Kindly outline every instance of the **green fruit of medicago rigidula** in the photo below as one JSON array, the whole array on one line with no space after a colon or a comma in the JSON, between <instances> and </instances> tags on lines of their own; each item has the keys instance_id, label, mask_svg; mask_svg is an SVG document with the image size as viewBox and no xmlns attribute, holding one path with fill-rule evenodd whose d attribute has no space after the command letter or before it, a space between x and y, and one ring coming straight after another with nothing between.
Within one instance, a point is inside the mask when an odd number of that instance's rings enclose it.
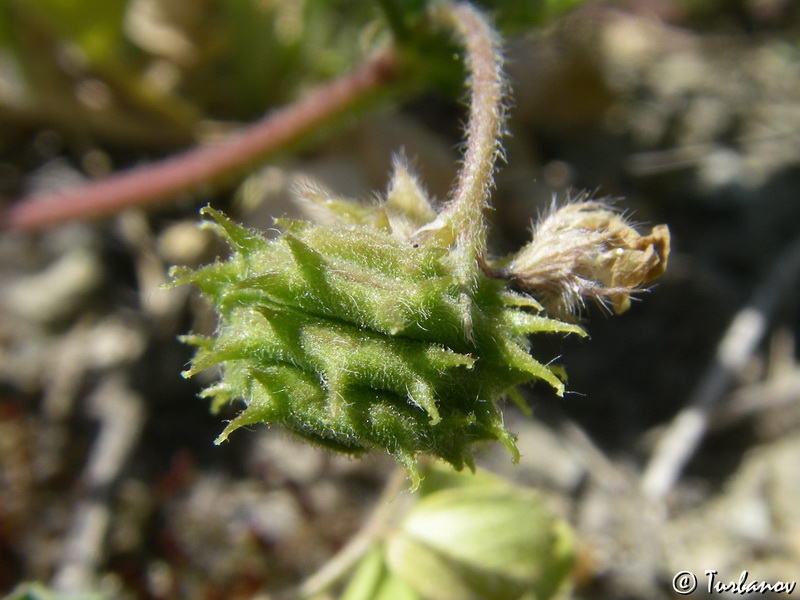
<instances>
[{"instance_id":1,"label":"green fruit of medicago rigidula","mask_svg":"<svg viewBox=\"0 0 800 600\"><path fill-rule=\"evenodd\" d=\"M437 456L458 468L473 467L472 448L477 441L499 440L517 460L514 437L504 426L500 407L507 397L522 405L516 387L541 379L562 395L565 387L552 369L531 357L529 335L541 333L584 333L579 327L553 317L591 297L624 311L630 291L660 274L665 266L669 239L665 226L643 238L613 210L598 202L573 203L555 210L538 224L532 242L515 255L491 264L486 255L486 208L503 125L505 83L497 40L484 18L468 3L432 2L431 19L455 30L465 49L471 99L464 160L450 200L438 211L403 162L397 160L387 194L377 203L364 204L333 196L309 185L298 193L320 222L278 221L279 235L270 238L239 226L211 207L202 210L208 225L229 242L230 258L195 270L175 268L172 273L175 284L192 283L211 300L219 318L214 335L185 337L198 350L185 376L221 364L221 379L203 392L217 409L230 401L244 401L244 410L223 430L218 442L242 426L260 422L279 425L306 440L333 450L353 454L385 450L407 469L414 488L418 486L417 454ZM533 297L538 295L547 304L550 316Z\"/></svg>"},{"instance_id":2,"label":"green fruit of medicago rigidula","mask_svg":"<svg viewBox=\"0 0 800 600\"><path fill-rule=\"evenodd\" d=\"M208 225L226 239L232 250L229 258L195 270L175 268L172 274L176 284L192 283L211 300L219 317L215 335L184 337L198 349L186 376L221 363L222 378L203 392L215 409L233 400L242 400L246 408L224 429L218 443L239 427L260 422L279 425L302 438L330 449L356 455L377 449L390 453L409 471L413 486L417 486L416 454L436 455L459 469L472 464L472 445L483 440L498 440L517 458L513 435L504 428L500 406L507 396L517 401L516 386L541 378L562 395L565 387L552 370L530 356L528 335L543 332L584 333L579 327L545 317L534 298L511 290L507 281L486 277L475 260L465 308L465 289L449 241L439 236L416 238L409 234L435 216L420 186L404 166L398 162L386 201L372 207L330 198L317 189L305 189L303 195L338 218L332 226L300 221L279 221L280 235L271 239L237 225L209 206L202 210Z\"/></svg>"}]
</instances>

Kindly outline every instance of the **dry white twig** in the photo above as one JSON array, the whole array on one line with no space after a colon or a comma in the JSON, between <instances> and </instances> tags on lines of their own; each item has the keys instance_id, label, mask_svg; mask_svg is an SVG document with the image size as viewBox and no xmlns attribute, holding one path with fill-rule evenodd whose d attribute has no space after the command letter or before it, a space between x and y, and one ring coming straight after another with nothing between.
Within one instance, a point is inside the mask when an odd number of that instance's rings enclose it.
<instances>
[{"instance_id":1,"label":"dry white twig","mask_svg":"<svg viewBox=\"0 0 800 600\"><path fill-rule=\"evenodd\" d=\"M735 424L753 415L788 407L794 404L800 403L800 368L796 368L792 371L778 376L763 382L747 386L731 396L731 398L712 415L710 426L712 430L725 428Z\"/></svg>"},{"instance_id":2,"label":"dry white twig","mask_svg":"<svg viewBox=\"0 0 800 600\"><path fill-rule=\"evenodd\" d=\"M138 439L144 416L142 399L127 387L123 375L112 373L99 385L91 400L101 422L99 434L96 439L82 477L85 493L75 510L73 522L64 544L63 560L53 576L52 587L60 593L84 593L92 589L97 568L102 556L106 534L110 521L111 490Z\"/></svg>"},{"instance_id":3,"label":"dry white twig","mask_svg":"<svg viewBox=\"0 0 800 600\"><path fill-rule=\"evenodd\" d=\"M662 436L653 453L641 480L641 488L644 494L653 500L660 501L668 494L679 477L684 467L696 450L708 428L711 415L722 400L734 376L747 362L765 335L770 319L800 278L800 238L798 238L777 258L772 269L756 290L748 304L737 313L719 344L714 359L692 394L686 407L678 413Z\"/></svg>"},{"instance_id":4,"label":"dry white twig","mask_svg":"<svg viewBox=\"0 0 800 600\"><path fill-rule=\"evenodd\" d=\"M408 494L401 496L406 480L406 472L402 469L397 467L388 479L372 513L361 528L336 555L329 560L315 573L309 577L294 591L293 598L300 599L309 599L318 597L346 576L372 547L382 538L398 516L404 513L403 509L409 500Z\"/></svg>"}]
</instances>

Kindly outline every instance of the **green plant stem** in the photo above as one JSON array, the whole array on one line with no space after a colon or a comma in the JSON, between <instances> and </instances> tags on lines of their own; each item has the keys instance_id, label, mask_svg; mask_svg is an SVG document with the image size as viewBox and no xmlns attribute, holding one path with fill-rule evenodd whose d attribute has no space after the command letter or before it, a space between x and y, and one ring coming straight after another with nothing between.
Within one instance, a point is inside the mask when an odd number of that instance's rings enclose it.
<instances>
[{"instance_id":1,"label":"green plant stem","mask_svg":"<svg viewBox=\"0 0 800 600\"><path fill-rule=\"evenodd\" d=\"M128 207L152 205L170 199L179 194L241 171L257 161L266 159L296 143L319 127L350 111L373 93L383 89L399 77L399 64L392 49L387 49L365 63L352 72L314 92L306 98L268 115L248 128L218 144L198 148L157 163L119 173L63 192L29 197L16 203L0 215L0 228L21 231L38 230L70 220L103 217Z\"/></svg>"},{"instance_id":2,"label":"green plant stem","mask_svg":"<svg viewBox=\"0 0 800 600\"><path fill-rule=\"evenodd\" d=\"M503 73L499 39L481 13L469 4L444 2L435 6L433 13L434 19L455 31L465 49L465 61L469 76L470 109L466 135L466 148L462 165L449 203L430 229L442 227L455 232L457 259L460 264L459 268L466 280L475 273L475 261L483 257L486 249L486 238L484 216L493 179L496 160L501 153L500 140L504 130L505 117L504 102L507 86Z\"/></svg>"}]
</instances>

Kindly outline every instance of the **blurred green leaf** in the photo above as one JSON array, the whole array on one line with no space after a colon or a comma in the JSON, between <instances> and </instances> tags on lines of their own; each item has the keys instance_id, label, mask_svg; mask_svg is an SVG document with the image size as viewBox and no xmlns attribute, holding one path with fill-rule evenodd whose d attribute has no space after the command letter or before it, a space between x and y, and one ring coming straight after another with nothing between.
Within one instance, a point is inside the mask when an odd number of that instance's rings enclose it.
<instances>
[{"instance_id":1,"label":"blurred green leaf","mask_svg":"<svg viewBox=\"0 0 800 600\"><path fill-rule=\"evenodd\" d=\"M23 0L26 10L35 11L39 17L46 21L47 25L57 31L65 38L76 44L92 63L103 63L113 59L120 49L119 45L122 35L122 21L127 2L126 0L82 0L78 3L73 0Z\"/></svg>"},{"instance_id":2,"label":"blurred green leaf","mask_svg":"<svg viewBox=\"0 0 800 600\"><path fill-rule=\"evenodd\" d=\"M569 575L574 556L572 535L566 523L550 514L535 491L503 485L495 476L482 475L475 479L470 475L454 474L433 476L439 479L412 509L398 531L387 541L387 560L390 570L423 596L431 600L518 600L528 594L539 600L551 598L563 586ZM456 485L450 488L440 487L447 480ZM461 484L458 480L463 477L473 482ZM434 472L425 476L427 482Z\"/></svg>"},{"instance_id":3,"label":"blurred green leaf","mask_svg":"<svg viewBox=\"0 0 800 600\"><path fill-rule=\"evenodd\" d=\"M3 600L106 600L106 597L100 594L92 593L88 592L84 593L59 593L50 589L44 585L39 583L26 583L20 585L8 595L3 598Z\"/></svg>"},{"instance_id":4,"label":"blurred green leaf","mask_svg":"<svg viewBox=\"0 0 800 600\"><path fill-rule=\"evenodd\" d=\"M377 546L370 551L361 561L358 565L355 572L339 600L423 600L408 584L401 579L393 575L386 566L384 556L384 550L382 546Z\"/></svg>"},{"instance_id":5,"label":"blurred green leaf","mask_svg":"<svg viewBox=\"0 0 800 600\"><path fill-rule=\"evenodd\" d=\"M222 52L216 61L217 75L229 82L228 99L240 114L250 118L263 112L266 107L282 104L292 100L298 88L329 79L349 69L360 60L366 50L365 33L381 14L372 3L350 2L342 0L314 0L271 2L244 2L240 0L218 0L219 28L224 41Z\"/></svg>"},{"instance_id":6,"label":"blurred green leaf","mask_svg":"<svg viewBox=\"0 0 800 600\"><path fill-rule=\"evenodd\" d=\"M479 0L475 3L494 15L496 25L501 32L507 35L515 35L534 27L542 25L588 1L586 0L533 0L509 2L505 0Z\"/></svg>"}]
</instances>

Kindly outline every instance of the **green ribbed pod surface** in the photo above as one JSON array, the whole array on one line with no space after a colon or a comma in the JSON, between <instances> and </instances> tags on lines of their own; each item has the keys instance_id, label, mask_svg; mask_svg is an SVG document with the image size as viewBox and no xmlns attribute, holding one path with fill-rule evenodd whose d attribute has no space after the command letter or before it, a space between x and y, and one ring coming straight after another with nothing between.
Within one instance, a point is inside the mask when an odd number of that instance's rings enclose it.
<instances>
[{"instance_id":1,"label":"green ribbed pod surface","mask_svg":"<svg viewBox=\"0 0 800 600\"><path fill-rule=\"evenodd\" d=\"M528 335L541 332L584 333L579 327L542 316L536 300L510 290L506 282L487 277L476 263L465 306L465 290L455 270L449 241L439 236L416 239L398 233L397 222L387 217L392 205L389 201L356 219L342 219L332 226L299 221L278 221L279 235L270 239L236 224L209 206L202 210L208 225L226 239L232 251L228 258L195 270L173 268L174 284L192 283L212 302L219 319L214 336L184 336L197 350L186 377L217 364L223 365L221 379L203 392L216 410L230 401L243 400L244 410L223 430L218 443L242 426L258 423L276 424L309 441L332 450L356 454L378 449L390 453L408 470L414 488L418 483L416 457L420 452L437 456L459 469L472 465L472 445L485 440L499 440L517 460L513 435L504 428L500 407L506 397L517 400L515 386L537 379L545 380L561 395L565 386L552 370L530 356ZM337 205L336 214L352 214Z\"/></svg>"}]
</instances>

